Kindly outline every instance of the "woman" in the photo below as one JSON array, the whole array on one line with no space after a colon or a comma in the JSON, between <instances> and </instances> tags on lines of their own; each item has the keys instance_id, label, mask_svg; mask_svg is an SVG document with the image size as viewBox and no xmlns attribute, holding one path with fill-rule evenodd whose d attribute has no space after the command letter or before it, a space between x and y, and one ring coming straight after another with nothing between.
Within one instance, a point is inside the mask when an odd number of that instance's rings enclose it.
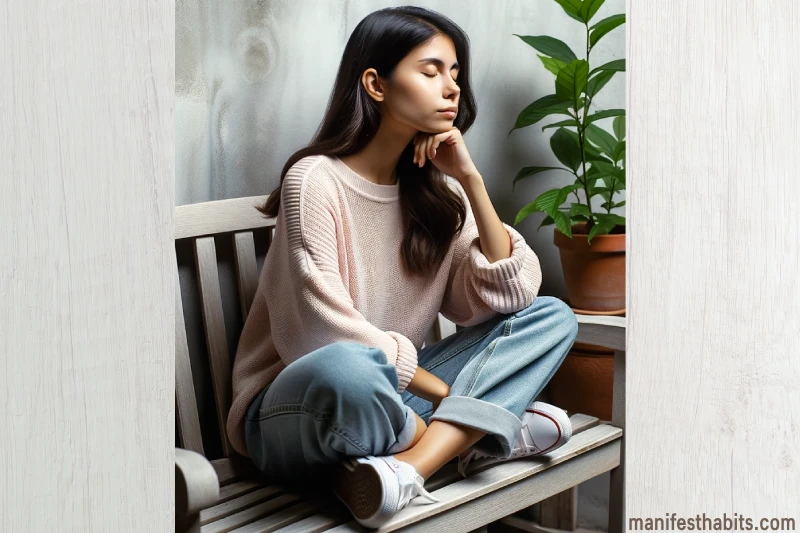
<instances>
[{"instance_id":1,"label":"woman","mask_svg":"<svg viewBox=\"0 0 800 533\"><path fill-rule=\"evenodd\" d=\"M267 478L302 491L329 486L364 527L379 527L418 494L434 502L422 484L445 463L459 456L462 475L468 462L487 455L501 460L550 452L570 439L571 426L564 410L534 400L558 368L577 335L577 320L567 305L554 297L536 297L542 280L538 258L519 233L499 220L461 136L475 120L476 106L469 79L470 62L467 35L445 16L419 7L397 7L373 12L358 24L346 45L326 116L312 144L291 156L283 170L280 184L260 211L277 219L275 233L240 340L233 369L233 401L226 428L234 449L250 457ZM463 328L437 343L418 350L439 312Z\"/></svg>"}]
</instances>

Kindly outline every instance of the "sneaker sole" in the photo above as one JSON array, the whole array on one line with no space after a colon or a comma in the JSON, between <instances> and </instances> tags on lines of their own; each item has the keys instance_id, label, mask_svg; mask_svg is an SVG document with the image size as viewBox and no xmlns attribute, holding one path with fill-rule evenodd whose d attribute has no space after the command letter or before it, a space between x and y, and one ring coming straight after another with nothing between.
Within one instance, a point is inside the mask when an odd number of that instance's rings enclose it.
<instances>
[{"instance_id":1,"label":"sneaker sole","mask_svg":"<svg viewBox=\"0 0 800 533\"><path fill-rule=\"evenodd\" d=\"M342 466L342 471L334 483L334 492L337 497L350 511L353 516L363 527L378 527L386 521L387 510L384 508L387 498L385 494L381 473L377 470L382 466L369 463L357 463L353 472ZM387 466L387 470L394 475Z\"/></svg>"}]
</instances>

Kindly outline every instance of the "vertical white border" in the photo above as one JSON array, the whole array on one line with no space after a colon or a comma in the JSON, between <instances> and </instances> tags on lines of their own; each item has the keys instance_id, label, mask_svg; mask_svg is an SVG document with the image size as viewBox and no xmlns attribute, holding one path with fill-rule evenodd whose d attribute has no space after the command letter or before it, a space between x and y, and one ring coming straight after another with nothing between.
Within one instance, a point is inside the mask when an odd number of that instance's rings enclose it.
<instances>
[{"instance_id":1,"label":"vertical white border","mask_svg":"<svg viewBox=\"0 0 800 533\"><path fill-rule=\"evenodd\" d=\"M800 147L800 62L800 4L795 0L690 1L627 1L628 162L628 315L627 346L626 487L628 517L663 518L668 512L685 519L702 513L711 518L733 517L733 512L753 519L791 517L800 531L800 277L800 258L796 224L800 217L800 181L796 156Z\"/></svg>"},{"instance_id":2,"label":"vertical white border","mask_svg":"<svg viewBox=\"0 0 800 533\"><path fill-rule=\"evenodd\" d=\"M0 3L0 130L1 208L3 246L0 255L0 343L3 361L0 370L0 442L0 531L123 532L174 531L174 256L173 233L174 193L174 2L79 2L14 0Z\"/></svg>"}]
</instances>

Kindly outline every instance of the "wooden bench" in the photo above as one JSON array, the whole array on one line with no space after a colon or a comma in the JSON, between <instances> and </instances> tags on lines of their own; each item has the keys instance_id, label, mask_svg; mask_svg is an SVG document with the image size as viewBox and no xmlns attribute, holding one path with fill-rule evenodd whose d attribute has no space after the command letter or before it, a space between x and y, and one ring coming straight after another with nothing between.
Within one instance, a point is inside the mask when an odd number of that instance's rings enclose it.
<instances>
[{"instance_id":1,"label":"wooden bench","mask_svg":"<svg viewBox=\"0 0 800 533\"><path fill-rule=\"evenodd\" d=\"M280 486L266 486L250 461L233 451L224 430L231 401L231 373L235 344L257 288L259 270L256 249L265 250L271 241L275 219L265 219L252 207L265 201L266 195L180 206L175 211L176 267L176 440L176 532L269 532L294 533L364 531L336 498L305 499ZM543 518L547 511L575 516L577 484L606 472L611 472L610 531L621 531L624 514L623 489L624 370L625 318L579 315L579 341L616 349L613 420L607 424L584 414L570 413L575 432L567 444L547 456L488 464L477 462L466 480L457 472L455 459L437 472L424 485L442 502L407 506L379 531L415 531L468 532L507 517L505 524L516 523L508 516L538 503ZM426 340L427 345L456 331L456 326L441 316ZM232 292L239 298L235 306L222 300ZM193 264L179 264L187 255ZM200 329L204 334L186 333Z\"/></svg>"}]
</instances>

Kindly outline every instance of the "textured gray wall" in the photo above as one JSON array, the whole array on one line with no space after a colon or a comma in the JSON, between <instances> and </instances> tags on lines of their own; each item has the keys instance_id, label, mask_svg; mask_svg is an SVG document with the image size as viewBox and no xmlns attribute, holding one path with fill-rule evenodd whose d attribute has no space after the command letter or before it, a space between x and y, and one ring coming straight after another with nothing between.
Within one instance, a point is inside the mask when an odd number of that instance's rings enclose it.
<instances>
[{"instance_id":1,"label":"textured gray wall","mask_svg":"<svg viewBox=\"0 0 800 533\"><path fill-rule=\"evenodd\" d=\"M235 197L268 194L277 185L280 171L291 153L307 144L321 121L344 46L355 25L371 11L406 2L293 0L218 2L178 0L176 7L176 205ZM446 14L466 31L472 44L473 82L478 102L478 119L464 138L483 177L501 219L511 224L518 210L545 190L570 183L570 175L557 171L532 177L518 184L512 197L511 181L521 167L532 165L559 165L548 144L552 130L541 131L541 126L564 118L550 117L533 126L507 134L520 111L536 99L554 92L554 79L537 58L535 50L513 35L551 35L564 41L582 58L586 40L583 26L567 16L554 0L463 1L441 0L414 3ZM541 293L566 298L558 252L552 242L553 225L535 231L545 214L535 213L517 226L540 257L544 276ZM625 56L625 26L604 37L591 53L591 67ZM625 108L625 73L618 73L596 98L592 109ZM593 21L625 11L625 0L607 0ZM611 118L598 123L610 131ZM624 207L614 211L624 215Z\"/></svg>"}]
</instances>

